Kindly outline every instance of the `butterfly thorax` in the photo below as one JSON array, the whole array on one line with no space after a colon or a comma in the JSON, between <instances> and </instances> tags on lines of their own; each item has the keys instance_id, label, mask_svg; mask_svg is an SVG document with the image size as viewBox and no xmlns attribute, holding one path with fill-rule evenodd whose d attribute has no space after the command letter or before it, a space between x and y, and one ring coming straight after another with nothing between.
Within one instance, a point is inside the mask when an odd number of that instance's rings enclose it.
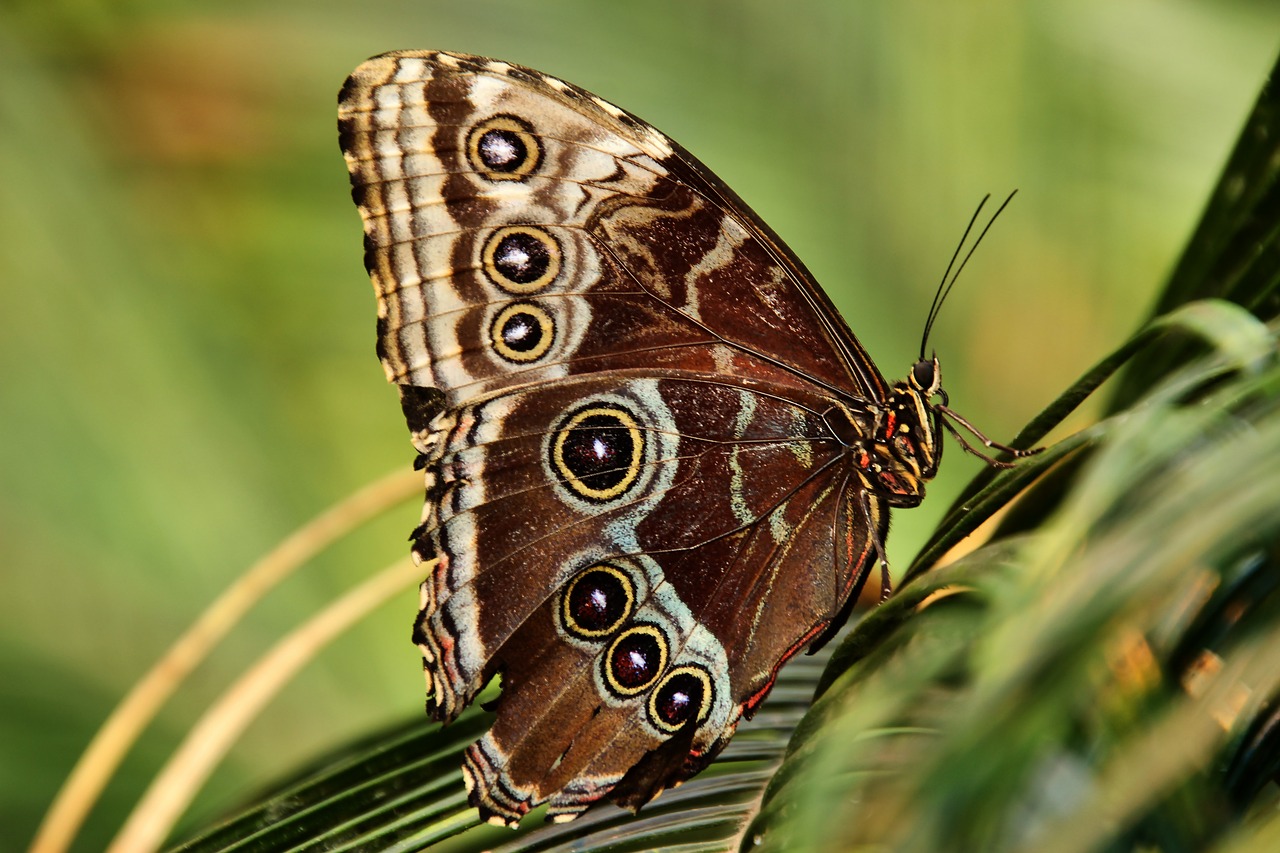
<instances>
[{"instance_id":1,"label":"butterfly thorax","mask_svg":"<svg viewBox=\"0 0 1280 853\"><path fill-rule=\"evenodd\" d=\"M892 507L913 507L919 504L925 494L925 483L936 475L941 455L942 413L932 400L939 395L945 400L938 360L934 359L917 361L906 379L893 384L883 404L871 410L869 427L859 419L849 419L854 431L843 430L849 437L843 439L847 453L866 488L879 495Z\"/></svg>"}]
</instances>

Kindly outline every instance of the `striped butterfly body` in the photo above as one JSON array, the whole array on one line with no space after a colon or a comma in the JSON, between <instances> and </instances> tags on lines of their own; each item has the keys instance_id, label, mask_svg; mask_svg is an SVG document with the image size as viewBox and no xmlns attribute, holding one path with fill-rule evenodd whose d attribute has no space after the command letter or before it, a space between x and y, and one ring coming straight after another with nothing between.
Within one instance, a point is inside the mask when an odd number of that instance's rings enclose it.
<instances>
[{"instance_id":1,"label":"striped butterfly body","mask_svg":"<svg viewBox=\"0 0 1280 853\"><path fill-rule=\"evenodd\" d=\"M543 802L553 819L568 819L606 798L634 809L703 768L761 703L786 659L823 641L839 627L882 550L891 507L916 506L940 459L945 399L937 360L921 358L903 382L887 384L821 289L780 240L692 156L640 120L572 85L524 68L483 58L438 52L397 52L370 59L353 73L340 92L340 137L365 231L365 262L378 297L377 350L390 382L396 383L427 484L422 523L412 534L413 554L429 568L412 637L423 655L431 715L451 721L497 673L503 680L493 727L466 754L464 768L471 801L490 821L512 824Z\"/></svg>"}]
</instances>

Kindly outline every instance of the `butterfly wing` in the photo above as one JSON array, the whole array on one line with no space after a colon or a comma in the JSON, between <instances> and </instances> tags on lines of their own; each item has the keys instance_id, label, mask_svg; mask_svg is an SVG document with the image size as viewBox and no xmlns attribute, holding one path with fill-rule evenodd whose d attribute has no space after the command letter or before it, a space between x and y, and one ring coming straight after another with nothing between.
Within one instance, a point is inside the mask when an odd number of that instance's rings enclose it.
<instances>
[{"instance_id":1,"label":"butterfly wing","mask_svg":"<svg viewBox=\"0 0 1280 853\"><path fill-rule=\"evenodd\" d=\"M496 725L467 755L472 800L488 816L511 822L542 801L568 817L605 796L635 806L703 766L763 697L782 662L829 627L866 575L873 524L884 533L888 512L851 479L826 418L839 405L857 423L866 402L884 399L885 382L804 268L737 198L689 155L645 123L569 84L506 63L446 53L410 52L380 56L357 68L340 95L340 137L365 227L365 260L378 297L378 352L390 380L398 385L429 487L414 554L434 562L415 629L437 718L451 720L496 672L504 678Z\"/></svg>"}]
</instances>

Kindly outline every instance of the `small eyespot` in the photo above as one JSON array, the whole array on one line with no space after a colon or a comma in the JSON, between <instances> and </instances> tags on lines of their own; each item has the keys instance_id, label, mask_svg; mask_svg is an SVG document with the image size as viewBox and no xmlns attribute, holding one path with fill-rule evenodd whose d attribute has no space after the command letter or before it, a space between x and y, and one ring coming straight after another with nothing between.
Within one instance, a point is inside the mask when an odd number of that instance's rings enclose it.
<instances>
[{"instance_id":1,"label":"small eyespot","mask_svg":"<svg viewBox=\"0 0 1280 853\"><path fill-rule=\"evenodd\" d=\"M611 643L601 661L605 682L611 691L623 697L638 695L648 689L658 678L665 668L668 651L668 643L661 630L653 624L639 624L622 633Z\"/></svg>"},{"instance_id":2,"label":"small eyespot","mask_svg":"<svg viewBox=\"0 0 1280 853\"><path fill-rule=\"evenodd\" d=\"M650 719L659 730L672 734L678 731L692 720L696 726L707 718L713 701L713 688L710 674L702 666L685 665L677 667L667 674L650 696L648 706Z\"/></svg>"},{"instance_id":3,"label":"small eyespot","mask_svg":"<svg viewBox=\"0 0 1280 853\"><path fill-rule=\"evenodd\" d=\"M528 123L513 116L501 115L489 119L473 128L467 138L466 151L470 166L480 175L490 181L521 181L534 172L540 164L542 157L542 146Z\"/></svg>"},{"instance_id":4,"label":"small eyespot","mask_svg":"<svg viewBox=\"0 0 1280 853\"><path fill-rule=\"evenodd\" d=\"M575 494L587 500L598 503L614 500L625 494L638 480L644 455L645 436L633 414L620 406L599 404L587 406L569 415L557 428L550 447L552 468Z\"/></svg>"},{"instance_id":5,"label":"small eyespot","mask_svg":"<svg viewBox=\"0 0 1280 853\"><path fill-rule=\"evenodd\" d=\"M483 269L490 280L506 291L518 294L534 293L550 285L559 275L561 267L561 253L559 245L551 235L540 229L529 226L511 226L498 229L489 237L482 252Z\"/></svg>"},{"instance_id":6,"label":"small eyespot","mask_svg":"<svg viewBox=\"0 0 1280 853\"><path fill-rule=\"evenodd\" d=\"M601 640L612 634L631 616L635 602L635 588L628 574L620 567L607 563L598 563L581 571L570 580L562 594L560 611L561 623L569 633L583 639Z\"/></svg>"},{"instance_id":7,"label":"small eyespot","mask_svg":"<svg viewBox=\"0 0 1280 853\"><path fill-rule=\"evenodd\" d=\"M505 360L518 363L529 363L538 360L550 350L556 335L556 326L551 316L539 306L529 303L515 303L506 307L496 315L490 326L490 339L495 351Z\"/></svg>"}]
</instances>

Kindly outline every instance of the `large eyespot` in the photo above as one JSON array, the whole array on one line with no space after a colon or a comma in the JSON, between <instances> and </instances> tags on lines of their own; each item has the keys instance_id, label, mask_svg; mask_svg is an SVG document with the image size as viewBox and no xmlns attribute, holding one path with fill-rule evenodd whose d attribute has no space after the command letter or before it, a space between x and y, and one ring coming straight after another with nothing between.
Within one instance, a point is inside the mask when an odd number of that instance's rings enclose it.
<instances>
[{"instance_id":1,"label":"large eyespot","mask_svg":"<svg viewBox=\"0 0 1280 853\"><path fill-rule=\"evenodd\" d=\"M544 230L528 226L509 226L497 230L488 238L482 253L482 263L485 274L498 286L512 293L523 294L533 293L550 285L560 273L562 253L556 240Z\"/></svg>"},{"instance_id":2,"label":"large eyespot","mask_svg":"<svg viewBox=\"0 0 1280 853\"><path fill-rule=\"evenodd\" d=\"M561 622L567 632L582 639L600 640L614 633L632 614L635 604L635 587L629 575L619 567L606 563L598 563L581 571L572 578L564 589L560 604Z\"/></svg>"},{"instance_id":3,"label":"large eyespot","mask_svg":"<svg viewBox=\"0 0 1280 853\"><path fill-rule=\"evenodd\" d=\"M659 730L669 733L676 733L692 719L696 726L706 719L710 712L713 700L713 688L710 674L701 666L683 665L675 668L665 676L649 697L648 708L651 721Z\"/></svg>"},{"instance_id":4,"label":"large eyespot","mask_svg":"<svg viewBox=\"0 0 1280 853\"><path fill-rule=\"evenodd\" d=\"M617 405L599 404L582 408L568 416L557 428L550 448L552 469L576 495L592 502L605 502L618 498L634 485L640 475L644 449L645 436L636 419L629 411Z\"/></svg>"},{"instance_id":5,"label":"large eyespot","mask_svg":"<svg viewBox=\"0 0 1280 853\"><path fill-rule=\"evenodd\" d=\"M503 181L522 180L534 171L541 162L542 148L530 125L514 116L502 115L491 118L476 126L469 134L466 145L466 154L471 167L480 175L490 181Z\"/></svg>"},{"instance_id":6,"label":"large eyespot","mask_svg":"<svg viewBox=\"0 0 1280 853\"><path fill-rule=\"evenodd\" d=\"M550 315L539 306L529 303L515 303L506 307L496 315L490 327L490 337L495 351L505 360L520 363L533 362L545 355L553 344L556 333L555 323Z\"/></svg>"},{"instance_id":7,"label":"large eyespot","mask_svg":"<svg viewBox=\"0 0 1280 853\"><path fill-rule=\"evenodd\" d=\"M610 645L602 660L604 680L612 692L624 697L633 696L644 692L658 679L666 665L668 643L661 630L653 624L638 624L619 635Z\"/></svg>"}]
</instances>

